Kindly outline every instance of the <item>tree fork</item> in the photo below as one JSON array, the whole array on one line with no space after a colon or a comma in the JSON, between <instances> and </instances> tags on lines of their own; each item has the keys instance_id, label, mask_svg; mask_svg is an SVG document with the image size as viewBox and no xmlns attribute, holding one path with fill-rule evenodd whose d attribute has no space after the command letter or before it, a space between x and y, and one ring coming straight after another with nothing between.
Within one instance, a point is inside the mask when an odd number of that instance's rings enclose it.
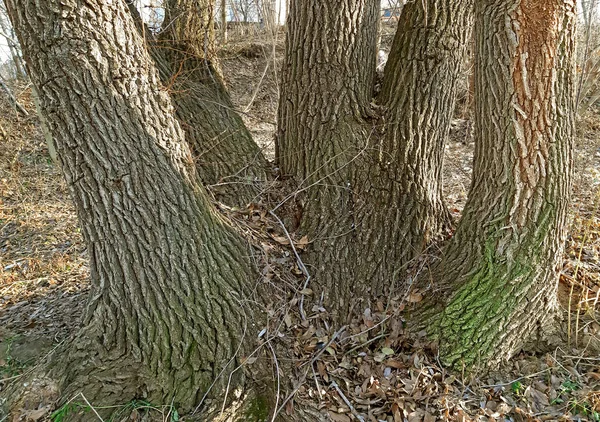
<instances>
[{"instance_id":1,"label":"tree fork","mask_svg":"<svg viewBox=\"0 0 600 422\"><path fill-rule=\"evenodd\" d=\"M457 83L462 70L468 41L471 37L473 0L426 0L406 3L403 8L385 70L382 89L377 99L382 108L376 165L371 167L360 184L370 186L363 194L364 201L357 220L362 222L359 245L365 257L363 266L371 266L365 276L372 290L380 294L386 293L390 285L405 275L407 265L433 242L446 238L451 225L451 218L443 200L442 173L444 150L455 105Z\"/></svg>"},{"instance_id":2,"label":"tree fork","mask_svg":"<svg viewBox=\"0 0 600 422\"><path fill-rule=\"evenodd\" d=\"M305 194L300 199L303 210L299 228L312 242L307 258L316 273L315 282L321 285L334 309L341 302L384 294L402 274L408 262L420 253L431 240L439 238L450 223L441 195L441 173L444 142L447 135L454 102L456 84L471 27L472 0L411 2L405 6L385 72L384 89L373 108L373 85L377 40L375 29L379 23L379 4L350 0L337 0L328 3L292 1L291 6L278 121L277 160L284 174L293 176Z\"/></svg>"}]
</instances>

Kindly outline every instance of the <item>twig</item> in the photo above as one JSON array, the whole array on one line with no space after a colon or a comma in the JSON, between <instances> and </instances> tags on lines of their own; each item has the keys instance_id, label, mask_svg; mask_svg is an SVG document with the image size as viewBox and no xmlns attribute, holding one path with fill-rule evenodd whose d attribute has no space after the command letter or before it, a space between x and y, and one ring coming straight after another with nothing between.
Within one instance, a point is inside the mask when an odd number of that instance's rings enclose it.
<instances>
[{"instance_id":1,"label":"twig","mask_svg":"<svg viewBox=\"0 0 600 422\"><path fill-rule=\"evenodd\" d=\"M100 416L96 410L87 399L83 393L81 391L79 394L83 399L89 407L91 409L101 422L104 422L103 418Z\"/></svg>"},{"instance_id":2,"label":"twig","mask_svg":"<svg viewBox=\"0 0 600 422\"><path fill-rule=\"evenodd\" d=\"M282 403L273 416L273 421L278 416L288 402L293 398L296 393L306 380L307 375L309 370L312 366L319 358L321 355L331 344L347 327L345 324L344 326L334 333L332 337L324 347L316 353L314 357L308 362L306 362L299 367L300 369L308 363L310 364L310 367L306 369L291 393L284 399Z\"/></svg>"},{"instance_id":3,"label":"twig","mask_svg":"<svg viewBox=\"0 0 600 422\"><path fill-rule=\"evenodd\" d=\"M550 367L535 373L517 378L509 382L490 385L484 385L480 387L483 388L492 388L506 386L512 385L514 383L521 380L526 379L532 378L536 376L546 372L550 370Z\"/></svg>"},{"instance_id":4,"label":"twig","mask_svg":"<svg viewBox=\"0 0 600 422\"><path fill-rule=\"evenodd\" d=\"M11 103L16 110L24 116L28 118L29 114L25 108L19 103L14 95L10 89L2 79L0 79L0 85L7 95L8 96Z\"/></svg>"},{"instance_id":5,"label":"twig","mask_svg":"<svg viewBox=\"0 0 600 422\"><path fill-rule=\"evenodd\" d=\"M276 219L282 228L292 248L294 254L296 258L299 269L302 271L306 278L303 286L302 291L306 289L310 281L311 277L300 256L298 252L290 235L281 219L275 214L273 210L270 210L269 213L271 215ZM305 294L300 292L301 296L299 304L299 309L302 320L306 322L307 318L303 308Z\"/></svg>"},{"instance_id":6,"label":"twig","mask_svg":"<svg viewBox=\"0 0 600 422\"><path fill-rule=\"evenodd\" d=\"M279 366L277 358L273 347L271 343L269 341L269 346L271 350L276 367L277 379L277 389L275 407L273 408L277 409L278 408L278 404L280 391L280 381ZM276 416L274 412L271 422L274 422Z\"/></svg>"},{"instance_id":7,"label":"twig","mask_svg":"<svg viewBox=\"0 0 600 422\"><path fill-rule=\"evenodd\" d=\"M313 374L314 381L316 386L319 400L319 404L320 403L322 398L320 385L317 378L314 368L314 365L311 365L311 369Z\"/></svg>"},{"instance_id":8,"label":"twig","mask_svg":"<svg viewBox=\"0 0 600 422\"><path fill-rule=\"evenodd\" d=\"M238 354L244 341L246 333L247 327L247 316L244 312L244 328L243 332L242 337L234 354L231 358L224 366L207 390L203 396L201 400L192 413L192 416L197 413L209 393L228 366L234 361ZM231 373L230 375L227 387L227 392L229 388L229 383L231 380ZM225 397L224 404L226 400Z\"/></svg>"},{"instance_id":9,"label":"twig","mask_svg":"<svg viewBox=\"0 0 600 422\"><path fill-rule=\"evenodd\" d=\"M268 70L270 63L268 60L260 80L256 87L256 88L250 101L244 110L245 113L249 112L253 103L254 102L260 88Z\"/></svg>"},{"instance_id":10,"label":"twig","mask_svg":"<svg viewBox=\"0 0 600 422\"><path fill-rule=\"evenodd\" d=\"M332 380L331 385L331 387L335 388L338 394L349 408L354 416L358 418L361 422L365 422L365 421L364 417L357 412L357 411L341 390L338 385L334 380Z\"/></svg>"}]
</instances>

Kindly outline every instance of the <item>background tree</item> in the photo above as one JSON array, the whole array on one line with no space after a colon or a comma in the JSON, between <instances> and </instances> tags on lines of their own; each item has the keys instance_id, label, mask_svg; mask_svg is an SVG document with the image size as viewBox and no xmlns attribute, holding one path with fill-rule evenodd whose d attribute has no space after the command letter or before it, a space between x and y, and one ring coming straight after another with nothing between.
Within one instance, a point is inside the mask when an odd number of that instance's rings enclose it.
<instances>
[{"instance_id":1,"label":"background tree","mask_svg":"<svg viewBox=\"0 0 600 422\"><path fill-rule=\"evenodd\" d=\"M203 188L197 184L196 168L167 93L162 87L149 55L123 2L60 0L6 0L6 5L27 61L28 72L39 95L40 109L54 138L63 173L71 190L90 257L92 289L84 325L77 337L55 353L49 364L36 375L56 379L65 397L80 391L97 405L112 405L143 396L153 403L173 403L184 411L193 409L216 381L210 393L222 398L228 376L236 361L252 343L244 335L258 317L257 302L252 293L254 273L246 243L213 211ZM246 390L243 376L239 372L231 380L231 388Z\"/></svg>"},{"instance_id":2,"label":"background tree","mask_svg":"<svg viewBox=\"0 0 600 422\"><path fill-rule=\"evenodd\" d=\"M266 179L267 163L239 115L235 110L220 74L215 48L214 13L215 0L164 0L165 16L161 29L155 37L143 24L133 3L129 2L129 6L148 42L150 50L164 85L168 88L177 113L177 117L185 131L187 141L191 146L200 179L220 199L230 204L245 205L256 198Z\"/></svg>"},{"instance_id":3,"label":"background tree","mask_svg":"<svg viewBox=\"0 0 600 422\"><path fill-rule=\"evenodd\" d=\"M9 52L14 66L14 74L9 76L19 79L27 77L26 76L19 46L15 35L8 18L7 12L4 5L0 3L0 23L1 35L6 41L9 48Z\"/></svg>"},{"instance_id":4,"label":"background tree","mask_svg":"<svg viewBox=\"0 0 600 422\"><path fill-rule=\"evenodd\" d=\"M559 266L564 245L571 184L575 105L574 86L575 3L569 0L538 1L476 1L475 126L475 150L473 182L460 224L433 279L442 281L442 287L450 289L443 312L436 316L438 333L444 363L460 368L486 362L496 363L511 356L526 343L547 339L554 331L558 308L557 294Z\"/></svg>"}]
</instances>

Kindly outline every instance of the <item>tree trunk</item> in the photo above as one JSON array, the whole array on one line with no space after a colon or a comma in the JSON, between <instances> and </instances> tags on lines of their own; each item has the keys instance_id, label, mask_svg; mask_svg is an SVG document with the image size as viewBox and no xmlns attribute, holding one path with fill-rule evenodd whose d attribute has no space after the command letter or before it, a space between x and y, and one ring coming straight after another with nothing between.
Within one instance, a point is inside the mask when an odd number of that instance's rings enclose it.
<instances>
[{"instance_id":1,"label":"tree trunk","mask_svg":"<svg viewBox=\"0 0 600 422\"><path fill-rule=\"evenodd\" d=\"M16 43L12 29L7 21L8 17L4 15L4 10L2 7L2 14L0 17L0 27L7 42L11 56L15 69L15 78L20 79L27 78L22 64L22 59L19 52L20 50L19 46Z\"/></svg>"},{"instance_id":2,"label":"tree trunk","mask_svg":"<svg viewBox=\"0 0 600 422\"><path fill-rule=\"evenodd\" d=\"M365 118L371 114L370 105L374 81L376 60L377 26L379 18L379 1L366 2L359 0L308 1L291 0L288 18L288 32L278 116L278 130L276 148L277 161L283 174L292 177L304 194L296 196L297 219L288 229L295 230L299 224L302 233L308 235L312 243L308 258L317 274L315 279L323 288L328 304L337 307L339 301L346 304L351 295L354 275L352 265L356 247L355 218L357 172L365 160L362 156L371 141L371 126Z\"/></svg>"},{"instance_id":3,"label":"tree trunk","mask_svg":"<svg viewBox=\"0 0 600 422\"><path fill-rule=\"evenodd\" d=\"M450 221L441 196L441 173L443 150L453 109L456 83L471 26L471 1L420 1L407 4L401 18L385 73L383 91L373 108L372 99L380 5L350 0L313 4L292 1L289 20L287 51L280 102L277 159L282 171L298 181L304 196L298 195L301 211L300 230L313 241L308 258L314 265L315 281L322 284L333 305L366 295L376 296L386 293L410 260L421 252L431 239L437 238Z\"/></svg>"},{"instance_id":4,"label":"tree trunk","mask_svg":"<svg viewBox=\"0 0 600 422\"><path fill-rule=\"evenodd\" d=\"M381 294L389 284L401 276L412 259L419 256L431 242L445 238L452 222L443 199L442 176L444 148L455 106L456 90L472 28L473 0L427 0L407 3L403 9L384 74L383 86L378 101L383 109L380 127L378 166L367 174L362 185L367 187L365 205L360 217L364 228L360 245L364 255L363 261L371 265L371 272L365 275L373 288Z\"/></svg>"},{"instance_id":5,"label":"tree trunk","mask_svg":"<svg viewBox=\"0 0 600 422\"><path fill-rule=\"evenodd\" d=\"M228 35L227 30L228 32L227 11L227 0L221 0L221 34L223 46L227 43L228 39Z\"/></svg>"},{"instance_id":6,"label":"tree trunk","mask_svg":"<svg viewBox=\"0 0 600 422\"><path fill-rule=\"evenodd\" d=\"M452 291L442 312L434 317L438 331L443 362L458 368L488 363L494 364L510 357L525 344L547 337L557 316L558 272L565 238L571 179L574 124L574 30L575 4L570 0L504 0L500 1L477 1L476 16L475 113L475 133L476 147L472 188L460 224L434 279L442 280Z\"/></svg>"},{"instance_id":7,"label":"tree trunk","mask_svg":"<svg viewBox=\"0 0 600 422\"><path fill-rule=\"evenodd\" d=\"M58 381L65 399L80 390L94 405L116 405L141 396L157 405L173 403L179 410L188 411L198 404L215 379L210 396L222 399L229 374L253 342L246 337L255 338L254 272L246 243L213 211L203 188L197 184L196 170L167 93L161 87L147 50L122 2L63 0L6 0L10 16L27 59L28 71L39 95L40 108L53 135L63 173L72 192L90 258L92 289L83 328L73 341L55 354L45 374ZM243 376L233 376L230 391L244 387Z\"/></svg>"},{"instance_id":8,"label":"tree trunk","mask_svg":"<svg viewBox=\"0 0 600 422\"><path fill-rule=\"evenodd\" d=\"M201 180L218 199L233 205L245 205L254 200L263 187L266 179L267 162L234 107L224 85L218 66L215 49L214 18L214 0L170 0L165 3L165 18L162 31L156 40L148 34L151 54L157 66L162 80L170 92L178 118L186 134L186 139L191 146Z\"/></svg>"}]
</instances>

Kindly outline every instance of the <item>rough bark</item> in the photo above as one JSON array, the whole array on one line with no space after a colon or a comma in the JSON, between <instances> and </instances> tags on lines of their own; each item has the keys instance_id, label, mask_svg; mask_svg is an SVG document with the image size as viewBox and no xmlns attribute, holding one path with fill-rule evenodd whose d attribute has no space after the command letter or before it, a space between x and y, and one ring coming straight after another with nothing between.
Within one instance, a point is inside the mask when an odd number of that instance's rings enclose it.
<instances>
[{"instance_id":1,"label":"rough bark","mask_svg":"<svg viewBox=\"0 0 600 422\"><path fill-rule=\"evenodd\" d=\"M90 258L92 289L83 328L72 342L57 351L44 374L57 380L66 399L80 390L94 405L116 405L141 396L156 404L173 404L184 412L196 406L223 368L223 373L210 393L221 400L228 375L249 345L256 311L250 303L254 278L248 247L212 209L203 188L198 184L195 165L167 93L160 85L158 76L123 2L92 0L6 0L10 15L27 60L28 72L39 96L41 111L54 139L60 163L74 200ZM245 387L242 375L232 378L232 390Z\"/></svg>"},{"instance_id":2,"label":"rough bark","mask_svg":"<svg viewBox=\"0 0 600 422\"><path fill-rule=\"evenodd\" d=\"M379 4L350 0L339 0L335 2L292 2L288 22L287 56L284 64L277 144L277 160L283 172L298 181L305 196L298 196L301 209L300 230L313 241L309 258L318 274L314 281L322 284L333 305L363 295L381 295L399 277L397 273L448 225L449 220L441 195L441 171L444 141L447 135L455 97L455 86L471 25L471 0L411 2L405 6L385 72L384 89L374 108L372 100L379 14Z\"/></svg>"},{"instance_id":3,"label":"rough bark","mask_svg":"<svg viewBox=\"0 0 600 422\"><path fill-rule=\"evenodd\" d=\"M387 285L397 279L412 259L420 255L431 242L445 237L451 225L450 217L443 200L442 183L442 170L444 149L455 105L456 89L472 28L473 0L430 0L407 3L402 10L397 31L385 69L382 90L377 100L383 109L379 123L378 167L368 172L362 185L370 185L366 195L366 203L360 219L363 229L361 244L365 263L370 263L372 270L366 277L381 294Z\"/></svg>"},{"instance_id":4,"label":"rough bark","mask_svg":"<svg viewBox=\"0 0 600 422\"><path fill-rule=\"evenodd\" d=\"M456 367L499 362L510 357L526 343L545 338L551 331L557 312L558 271L564 241L570 192L574 125L574 30L575 4L570 0L505 0L476 2L475 127L476 146L473 179L470 195L460 223L434 279L439 279L452 290L442 313L435 317L443 362Z\"/></svg>"},{"instance_id":5,"label":"rough bark","mask_svg":"<svg viewBox=\"0 0 600 422\"><path fill-rule=\"evenodd\" d=\"M244 205L256 199L266 179L267 163L239 115L235 110L220 74L215 49L214 12L214 0L170 0L165 3L165 18L161 32L154 38L146 31L150 52L156 64L163 82L170 92L178 118L186 134L186 138L192 149L201 181L221 200L233 205Z\"/></svg>"},{"instance_id":6,"label":"rough bark","mask_svg":"<svg viewBox=\"0 0 600 422\"><path fill-rule=\"evenodd\" d=\"M320 284L328 297L328 305L337 305L337 300L347 301L353 281L352 257L355 252L355 192L357 181L357 172L368 144L371 129L364 118L372 113L370 108L376 61L377 24L379 19L379 1L365 2L359 0L309 1L291 0L289 10L285 60L283 64L276 149L277 161L283 174L292 177L304 194L297 197L298 217L296 222L313 243L307 260L315 265L313 271L319 274L314 280ZM298 228L290 225L290 231Z\"/></svg>"}]
</instances>

